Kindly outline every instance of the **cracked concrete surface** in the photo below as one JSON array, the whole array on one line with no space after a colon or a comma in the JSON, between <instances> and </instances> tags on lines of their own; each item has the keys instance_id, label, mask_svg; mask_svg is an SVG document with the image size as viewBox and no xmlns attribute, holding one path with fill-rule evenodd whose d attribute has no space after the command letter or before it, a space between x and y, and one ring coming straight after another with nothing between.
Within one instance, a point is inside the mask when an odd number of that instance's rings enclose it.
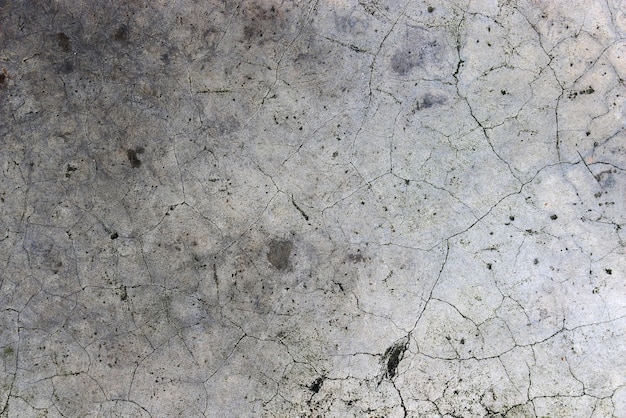
<instances>
[{"instance_id":1,"label":"cracked concrete surface","mask_svg":"<svg viewBox=\"0 0 626 418\"><path fill-rule=\"evenodd\" d=\"M0 417L226 416L261 417L626 417L626 5L622 0L276 1L4 1L0 1L0 360Z\"/></svg>"}]
</instances>

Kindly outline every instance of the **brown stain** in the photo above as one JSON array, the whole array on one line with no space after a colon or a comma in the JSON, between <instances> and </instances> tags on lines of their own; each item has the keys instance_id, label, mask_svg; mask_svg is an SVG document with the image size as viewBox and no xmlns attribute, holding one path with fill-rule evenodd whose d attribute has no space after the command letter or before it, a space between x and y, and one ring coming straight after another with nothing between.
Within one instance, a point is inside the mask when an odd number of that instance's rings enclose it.
<instances>
[{"instance_id":1,"label":"brown stain","mask_svg":"<svg viewBox=\"0 0 626 418\"><path fill-rule=\"evenodd\" d=\"M124 43L129 43L130 31L126 24L123 24L119 26L114 35L114 39L119 42Z\"/></svg>"},{"instance_id":2,"label":"brown stain","mask_svg":"<svg viewBox=\"0 0 626 418\"><path fill-rule=\"evenodd\" d=\"M4 67L0 73L0 87L4 86L6 81L7 80L12 78L5 68Z\"/></svg>"},{"instance_id":3,"label":"brown stain","mask_svg":"<svg viewBox=\"0 0 626 418\"><path fill-rule=\"evenodd\" d=\"M62 52L70 52L71 48L71 43L70 39L67 35L62 32L58 32L56 36L59 47L64 51Z\"/></svg>"}]
</instances>

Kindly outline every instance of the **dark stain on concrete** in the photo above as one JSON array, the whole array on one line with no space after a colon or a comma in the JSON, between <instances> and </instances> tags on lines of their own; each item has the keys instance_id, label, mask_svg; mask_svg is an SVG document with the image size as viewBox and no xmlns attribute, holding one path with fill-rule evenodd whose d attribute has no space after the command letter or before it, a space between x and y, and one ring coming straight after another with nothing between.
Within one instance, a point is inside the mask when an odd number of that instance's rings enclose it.
<instances>
[{"instance_id":1,"label":"dark stain on concrete","mask_svg":"<svg viewBox=\"0 0 626 418\"><path fill-rule=\"evenodd\" d=\"M286 240L272 240L269 245L269 251L267 256L268 260L273 266L279 270L285 270L289 265L289 260L292 248L293 248L293 242Z\"/></svg>"}]
</instances>

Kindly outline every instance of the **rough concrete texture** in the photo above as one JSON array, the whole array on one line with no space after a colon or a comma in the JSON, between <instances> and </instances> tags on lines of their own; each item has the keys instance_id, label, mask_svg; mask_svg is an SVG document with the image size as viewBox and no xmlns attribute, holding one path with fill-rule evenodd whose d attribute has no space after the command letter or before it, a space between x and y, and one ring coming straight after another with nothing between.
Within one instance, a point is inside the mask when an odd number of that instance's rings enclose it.
<instances>
[{"instance_id":1,"label":"rough concrete texture","mask_svg":"<svg viewBox=\"0 0 626 418\"><path fill-rule=\"evenodd\" d=\"M0 417L482 417L626 417L626 4L620 0L364 0L0 1Z\"/></svg>"}]
</instances>

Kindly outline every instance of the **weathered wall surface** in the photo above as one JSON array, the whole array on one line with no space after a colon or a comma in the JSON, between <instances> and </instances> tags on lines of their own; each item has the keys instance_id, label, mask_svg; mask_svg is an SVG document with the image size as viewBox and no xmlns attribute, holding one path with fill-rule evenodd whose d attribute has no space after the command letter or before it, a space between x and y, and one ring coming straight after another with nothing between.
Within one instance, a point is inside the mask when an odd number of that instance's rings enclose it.
<instances>
[{"instance_id":1,"label":"weathered wall surface","mask_svg":"<svg viewBox=\"0 0 626 418\"><path fill-rule=\"evenodd\" d=\"M316 1L0 1L0 417L170 416L317 417L626 416L626 85L626 8L622 1L461 0L439 1L318 0Z\"/></svg>"}]
</instances>

